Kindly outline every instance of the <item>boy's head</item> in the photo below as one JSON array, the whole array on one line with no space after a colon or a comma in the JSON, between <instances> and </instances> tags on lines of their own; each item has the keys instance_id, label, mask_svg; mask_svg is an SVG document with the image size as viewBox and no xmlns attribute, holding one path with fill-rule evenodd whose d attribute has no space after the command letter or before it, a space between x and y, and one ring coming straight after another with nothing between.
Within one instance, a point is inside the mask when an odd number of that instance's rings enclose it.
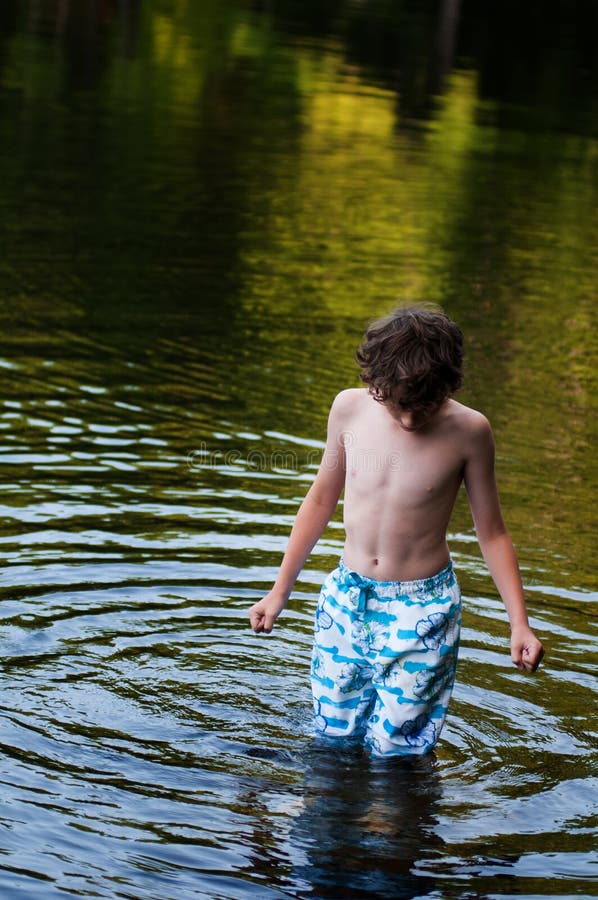
<instances>
[{"instance_id":1,"label":"boy's head","mask_svg":"<svg viewBox=\"0 0 598 900\"><path fill-rule=\"evenodd\" d=\"M411 412L415 420L422 421L430 417L452 393L458 390L462 382L463 336L459 327L438 308L423 306L412 306L399 309L370 325L356 354L356 358L361 368L360 376L375 399L388 404L398 412Z\"/></svg>"}]
</instances>

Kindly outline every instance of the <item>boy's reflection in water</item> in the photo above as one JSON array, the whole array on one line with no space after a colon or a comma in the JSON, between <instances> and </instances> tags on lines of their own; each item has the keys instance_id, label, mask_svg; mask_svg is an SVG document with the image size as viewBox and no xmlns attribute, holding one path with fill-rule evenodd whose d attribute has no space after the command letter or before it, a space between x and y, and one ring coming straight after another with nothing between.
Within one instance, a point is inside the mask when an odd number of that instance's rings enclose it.
<instances>
[{"instance_id":1,"label":"boy's reflection in water","mask_svg":"<svg viewBox=\"0 0 598 900\"><path fill-rule=\"evenodd\" d=\"M308 754L303 809L294 822L291 838L294 847L305 855L306 863L294 869L294 875L304 883L311 884L311 890L301 890L299 897L375 900L380 898L413 898L429 893L434 887L433 878L414 874L415 863L423 858L429 859L443 842L434 829L436 822L435 809L441 796L441 786L434 755L376 760L367 757L360 748L331 750L330 743L313 745Z\"/></svg>"}]
</instances>

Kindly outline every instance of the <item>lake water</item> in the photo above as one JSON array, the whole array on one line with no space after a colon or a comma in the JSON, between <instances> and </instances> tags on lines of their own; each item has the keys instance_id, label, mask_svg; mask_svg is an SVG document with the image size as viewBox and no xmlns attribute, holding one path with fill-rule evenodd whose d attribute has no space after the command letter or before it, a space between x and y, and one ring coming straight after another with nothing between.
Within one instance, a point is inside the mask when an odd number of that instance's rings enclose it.
<instances>
[{"instance_id":1,"label":"lake water","mask_svg":"<svg viewBox=\"0 0 598 900\"><path fill-rule=\"evenodd\" d=\"M595 837L598 814L596 715L596 286L598 282L598 119L578 91L551 105L549 96L493 96L486 60L472 56L451 68L452 20L432 16L432 4L394 14L381 3L366 4L138 2L11 2L0 13L0 362L1 568L0 895L5 900L68 897L169 900L259 898L586 898L598 896ZM546 662L533 678L511 667L505 613L479 553L466 501L459 498L449 539L464 596L464 627L458 680L443 737L433 758L389 764L314 743L308 678L312 620L318 588L343 546L338 515L309 559L287 610L270 637L252 635L245 612L274 579L295 512L318 466L329 405L337 390L358 384L353 352L368 321L404 299L439 301L466 333L467 377L460 399L484 411L494 424L503 509L518 549L532 623L547 647ZM460 41L477 33L465 20Z\"/></svg>"}]
</instances>

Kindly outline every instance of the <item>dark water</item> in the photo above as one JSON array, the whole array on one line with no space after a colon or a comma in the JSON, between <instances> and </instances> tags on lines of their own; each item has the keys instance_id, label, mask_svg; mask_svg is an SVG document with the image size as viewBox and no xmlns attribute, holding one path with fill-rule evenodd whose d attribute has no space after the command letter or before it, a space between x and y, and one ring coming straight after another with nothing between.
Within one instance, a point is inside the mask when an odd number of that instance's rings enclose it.
<instances>
[{"instance_id":1,"label":"dark water","mask_svg":"<svg viewBox=\"0 0 598 900\"><path fill-rule=\"evenodd\" d=\"M595 833L597 819L595 554L596 288L598 281L598 149L590 21L575 28L522 12L516 45L542 26L538 41L501 66L508 23L484 20L467 6L456 24L449 4L246 4L207 2L29 2L1 4L0 99L1 546L0 897L7 898L358 898L598 897ZM435 758L391 765L313 743L307 678L313 608L319 584L339 554L343 539L338 516L317 547L273 636L251 634L245 612L274 579L294 513L317 467L329 403L337 390L357 383L352 354L367 321L405 297L439 300L466 331L468 368L463 400L485 411L495 425L502 504L520 555L532 622L547 646L546 663L533 679L510 667L505 613L482 562L463 497L451 524L451 546L465 598L463 649L449 720Z\"/></svg>"}]
</instances>

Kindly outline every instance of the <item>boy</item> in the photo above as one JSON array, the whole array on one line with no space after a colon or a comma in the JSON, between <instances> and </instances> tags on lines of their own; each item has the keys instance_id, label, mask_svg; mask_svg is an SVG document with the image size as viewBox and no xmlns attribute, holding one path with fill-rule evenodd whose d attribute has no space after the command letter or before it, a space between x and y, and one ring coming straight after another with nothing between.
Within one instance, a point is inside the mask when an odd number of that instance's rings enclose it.
<instances>
[{"instance_id":1,"label":"boy","mask_svg":"<svg viewBox=\"0 0 598 900\"><path fill-rule=\"evenodd\" d=\"M370 326L356 355L366 388L343 390L335 399L330 410L327 441L319 471L298 512L273 590L248 610L253 631L269 633L287 601L300 570L329 521L344 488L345 543L342 560L323 585L317 606L311 677L317 731L327 735L360 737L373 755L425 754L439 739L454 681L461 620L460 592L452 569L446 533L460 483L465 485L481 550L507 611L511 627L511 657L517 668L536 671L544 649L529 627L516 553L502 518L494 474L494 446L491 428L484 415L451 399L462 382L463 339L459 327L438 309L426 307L401 308Z\"/></svg>"}]
</instances>

